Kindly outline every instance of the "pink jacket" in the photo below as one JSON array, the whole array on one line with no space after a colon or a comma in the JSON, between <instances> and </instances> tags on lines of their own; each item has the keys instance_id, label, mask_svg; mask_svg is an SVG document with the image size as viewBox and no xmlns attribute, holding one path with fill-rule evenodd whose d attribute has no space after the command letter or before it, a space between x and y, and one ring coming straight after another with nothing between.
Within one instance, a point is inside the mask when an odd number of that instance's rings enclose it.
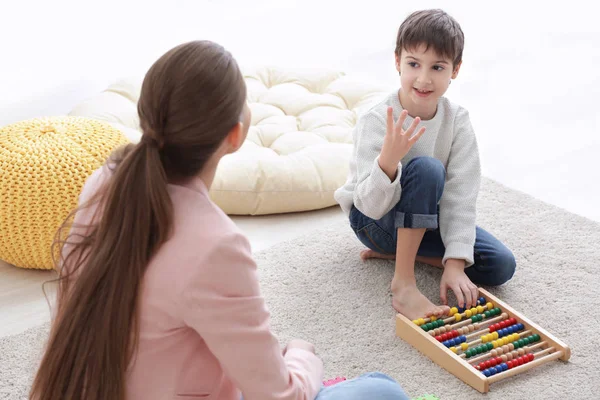
<instances>
[{"instance_id":1,"label":"pink jacket","mask_svg":"<svg viewBox=\"0 0 600 400\"><path fill-rule=\"evenodd\" d=\"M260 291L256 265L252 258L249 242L233 222L210 200L207 188L201 179L197 178L182 186L169 185L168 189L174 206L174 233L171 239L163 245L149 265L143 281L140 305L140 332L139 349L130 367L127 384L128 399L152 400L183 399L239 400L242 392L245 400L314 400L319 390L323 376L323 367L320 359L309 351L292 349L283 354L277 339L271 331L269 323L270 315ZM108 168L102 167L88 179L80 197L80 203L89 198L109 175ZM76 222L86 222L92 212L83 212L76 217Z\"/></svg>"}]
</instances>

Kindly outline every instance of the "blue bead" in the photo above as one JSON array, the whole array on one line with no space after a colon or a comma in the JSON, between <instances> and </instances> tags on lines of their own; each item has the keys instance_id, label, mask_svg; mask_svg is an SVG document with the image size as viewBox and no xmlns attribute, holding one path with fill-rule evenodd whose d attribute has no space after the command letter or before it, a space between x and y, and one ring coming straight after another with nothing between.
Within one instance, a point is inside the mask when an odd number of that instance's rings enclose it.
<instances>
[{"instance_id":1,"label":"blue bead","mask_svg":"<svg viewBox=\"0 0 600 400\"><path fill-rule=\"evenodd\" d=\"M506 334L506 329L504 328L500 329L498 332L500 337L502 337L506 335L507 333Z\"/></svg>"},{"instance_id":2,"label":"blue bead","mask_svg":"<svg viewBox=\"0 0 600 400\"><path fill-rule=\"evenodd\" d=\"M458 311L459 313L463 313L464 312L466 308L462 307L458 307Z\"/></svg>"},{"instance_id":3,"label":"blue bead","mask_svg":"<svg viewBox=\"0 0 600 400\"><path fill-rule=\"evenodd\" d=\"M520 323L518 325L519 328L517 329L521 330L524 329L524 324Z\"/></svg>"},{"instance_id":4,"label":"blue bead","mask_svg":"<svg viewBox=\"0 0 600 400\"><path fill-rule=\"evenodd\" d=\"M508 327L508 333L511 334L515 332L516 331L516 327L515 326L512 326Z\"/></svg>"},{"instance_id":5,"label":"blue bead","mask_svg":"<svg viewBox=\"0 0 600 400\"><path fill-rule=\"evenodd\" d=\"M460 341L459 343L467 342L466 341L467 339L465 335L463 335L459 337Z\"/></svg>"},{"instance_id":6,"label":"blue bead","mask_svg":"<svg viewBox=\"0 0 600 400\"><path fill-rule=\"evenodd\" d=\"M480 297L478 300L478 305L483 305L487 302L486 301L484 297Z\"/></svg>"},{"instance_id":7,"label":"blue bead","mask_svg":"<svg viewBox=\"0 0 600 400\"><path fill-rule=\"evenodd\" d=\"M509 368L508 367L507 363L502 363L501 366L503 371L505 371Z\"/></svg>"},{"instance_id":8,"label":"blue bead","mask_svg":"<svg viewBox=\"0 0 600 400\"><path fill-rule=\"evenodd\" d=\"M497 373L498 373L498 371L496 367L491 367L490 370L491 374L494 375Z\"/></svg>"},{"instance_id":9,"label":"blue bead","mask_svg":"<svg viewBox=\"0 0 600 400\"><path fill-rule=\"evenodd\" d=\"M483 373L486 377L490 377L491 375L491 371L490 373L489 369L485 369L483 372Z\"/></svg>"}]
</instances>

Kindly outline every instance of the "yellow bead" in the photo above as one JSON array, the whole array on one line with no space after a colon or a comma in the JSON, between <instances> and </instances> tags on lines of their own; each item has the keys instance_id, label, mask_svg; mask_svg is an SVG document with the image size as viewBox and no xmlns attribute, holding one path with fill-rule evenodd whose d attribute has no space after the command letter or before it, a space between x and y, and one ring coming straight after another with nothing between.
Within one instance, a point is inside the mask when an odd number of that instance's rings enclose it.
<instances>
[{"instance_id":1,"label":"yellow bead","mask_svg":"<svg viewBox=\"0 0 600 400\"><path fill-rule=\"evenodd\" d=\"M418 321L417 325L418 324L420 326L424 324L425 322L423 318L419 318Z\"/></svg>"},{"instance_id":2,"label":"yellow bead","mask_svg":"<svg viewBox=\"0 0 600 400\"><path fill-rule=\"evenodd\" d=\"M493 304L490 302L489 301L486 305L487 309L489 310L493 309Z\"/></svg>"},{"instance_id":3,"label":"yellow bead","mask_svg":"<svg viewBox=\"0 0 600 400\"><path fill-rule=\"evenodd\" d=\"M431 322L436 321L437 318L435 316L431 316L430 319Z\"/></svg>"},{"instance_id":4,"label":"yellow bead","mask_svg":"<svg viewBox=\"0 0 600 400\"><path fill-rule=\"evenodd\" d=\"M520 335L519 333L515 333L513 334L515 339L513 340L517 340L520 339Z\"/></svg>"},{"instance_id":5,"label":"yellow bead","mask_svg":"<svg viewBox=\"0 0 600 400\"><path fill-rule=\"evenodd\" d=\"M477 311L478 313L482 313L486 310L485 309L484 307L480 305L480 306L477 307Z\"/></svg>"},{"instance_id":6,"label":"yellow bead","mask_svg":"<svg viewBox=\"0 0 600 400\"><path fill-rule=\"evenodd\" d=\"M477 308L473 307L472 309L471 307L471 311L472 315L476 315L477 313Z\"/></svg>"},{"instance_id":7,"label":"yellow bead","mask_svg":"<svg viewBox=\"0 0 600 400\"><path fill-rule=\"evenodd\" d=\"M461 348L464 352L465 351L468 349L469 345L466 343L461 343Z\"/></svg>"},{"instance_id":8,"label":"yellow bead","mask_svg":"<svg viewBox=\"0 0 600 400\"><path fill-rule=\"evenodd\" d=\"M452 307L450 310L450 311L449 315L452 316L458 313L458 311L457 307Z\"/></svg>"},{"instance_id":9,"label":"yellow bead","mask_svg":"<svg viewBox=\"0 0 600 400\"><path fill-rule=\"evenodd\" d=\"M505 345L509 343L510 342L512 341L507 337L505 337L501 340L503 340L503 345Z\"/></svg>"},{"instance_id":10,"label":"yellow bead","mask_svg":"<svg viewBox=\"0 0 600 400\"><path fill-rule=\"evenodd\" d=\"M498 339L499 336L498 331L497 333L496 331L492 333L493 339L495 339L493 340Z\"/></svg>"},{"instance_id":11,"label":"yellow bead","mask_svg":"<svg viewBox=\"0 0 600 400\"><path fill-rule=\"evenodd\" d=\"M412 322L417 325L419 325L418 322L418 320L413 320Z\"/></svg>"},{"instance_id":12,"label":"yellow bead","mask_svg":"<svg viewBox=\"0 0 600 400\"><path fill-rule=\"evenodd\" d=\"M498 341L494 341L492 342L493 346L494 349L498 347L499 345Z\"/></svg>"},{"instance_id":13,"label":"yellow bead","mask_svg":"<svg viewBox=\"0 0 600 400\"><path fill-rule=\"evenodd\" d=\"M450 347L450 350L455 353L457 353L457 349L454 347Z\"/></svg>"},{"instance_id":14,"label":"yellow bead","mask_svg":"<svg viewBox=\"0 0 600 400\"><path fill-rule=\"evenodd\" d=\"M456 322L461 321L462 317L462 314L458 313L457 313L454 315L455 317Z\"/></svg>"},{"instance_id":15,"label":"yellow bead","mask_svg":"<svg viewBox=\"0 0 600 400\"><path fill-rule=\"evenodd\" d=\"M487 335L483 335L482 337L481 335L481 341L482 343L486 343L488 342L488 338Z\"/></svg>"},{"instance_id":16,"label":"yellow bead","mask_svg":"<svg viewBox=\"0 0 600 400\"><path fill-rule=\"evenodd\" d=\"M472 314L471 310L466 310L465 313L466 317L469 318L473 315Z\"/></svg>"}]
</instances>

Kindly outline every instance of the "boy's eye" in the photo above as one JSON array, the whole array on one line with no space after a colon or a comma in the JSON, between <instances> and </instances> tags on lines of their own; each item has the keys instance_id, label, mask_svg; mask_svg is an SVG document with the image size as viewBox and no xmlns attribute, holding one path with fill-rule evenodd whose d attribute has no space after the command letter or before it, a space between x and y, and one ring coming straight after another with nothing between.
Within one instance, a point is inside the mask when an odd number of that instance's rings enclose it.
<instances>
[{"instance_id":1,"label":"boy's eye","mask_svg":"<svg viewBox=\"0 0 600 400\"><path fill-rule=\"evenodd\" d=\"M437 71L441 71L444 70L444 67L437 65L436 65L432 68Z\"/></svg>"},{"instance_id":2,"label":"boy's eye","mask_svg":"<svg viewBox=\"0 0 600 400\"><path fill-rule=\"evenodd\" d=\"M408 65L414 68L415 68L419 65L415 62L409 62Z\"/></svg>"}]
</instances>

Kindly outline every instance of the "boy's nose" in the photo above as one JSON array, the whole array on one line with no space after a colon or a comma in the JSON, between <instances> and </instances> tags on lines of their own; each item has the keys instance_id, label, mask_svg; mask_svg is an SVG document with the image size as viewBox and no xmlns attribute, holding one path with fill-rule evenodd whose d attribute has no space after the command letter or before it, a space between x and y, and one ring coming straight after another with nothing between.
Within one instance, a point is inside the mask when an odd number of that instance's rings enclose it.
<instances>
[{"instance_id":1,"label":"boy's nose","mask_svg":"<svg viewBox=\"0 0 600 400\"><path fill-rule=\"evenodd\" d=\"M418 79L419 83L429 84L432 82L431 77L428 72L424 72L418 76Z\"/></svg>"}]
</instances>

